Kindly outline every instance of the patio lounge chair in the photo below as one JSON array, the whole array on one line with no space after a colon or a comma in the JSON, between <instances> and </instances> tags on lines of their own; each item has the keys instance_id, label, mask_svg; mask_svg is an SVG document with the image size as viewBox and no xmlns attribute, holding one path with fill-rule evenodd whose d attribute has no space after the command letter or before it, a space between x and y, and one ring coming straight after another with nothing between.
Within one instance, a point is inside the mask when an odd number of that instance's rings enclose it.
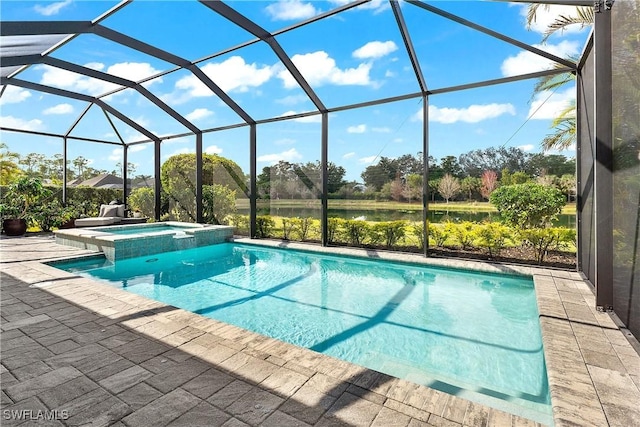
<instances>
[{"instance_id":1,"label":"patio lounge chair","mask_svg":"<svg viewBox=\"0 0 640 427\"><path fill-rule=\"evenodd\" d=\"M110 225L117 224L130 224L147 222L148 218L128 218L126 215L125 204L116 204L112 202L111 204L105 204L101 205L98 217L95 217L76 219L74 223L75 227L89 227Z\"/></svg>"}]
</instances>

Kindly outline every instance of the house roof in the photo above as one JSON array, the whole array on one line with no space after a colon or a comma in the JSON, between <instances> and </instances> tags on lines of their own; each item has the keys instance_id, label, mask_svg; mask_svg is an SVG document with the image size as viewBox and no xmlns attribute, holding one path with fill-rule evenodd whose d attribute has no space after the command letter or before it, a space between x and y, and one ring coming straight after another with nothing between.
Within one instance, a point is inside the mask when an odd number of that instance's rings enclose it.
<instances>
[{"instance_id":1,"label":"house roof","mask_svg":"<svg viewBox=\"0 0 640 427\"><path fill-rule=\"evenodd\" d=\"M110 185L122 186L123 182L122 178L115 176L111 174L100 174L90 179L80 182L77 186L99 187L108 188L115 188L113 187L104 187Z\"/></svg>"}]
</instances>

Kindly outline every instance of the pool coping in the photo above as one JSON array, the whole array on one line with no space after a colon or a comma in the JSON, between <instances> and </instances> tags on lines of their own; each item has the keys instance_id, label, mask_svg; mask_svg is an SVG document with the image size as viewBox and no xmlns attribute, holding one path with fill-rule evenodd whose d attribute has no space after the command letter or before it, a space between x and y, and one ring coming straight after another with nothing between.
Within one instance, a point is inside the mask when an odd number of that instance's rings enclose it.
<instances>
[{"instance_id":1,"label":"pool coping","mask_svg":"<svg viewBox=\"0 0 640 427\"><path fill-rule=\"evenodd\" d=\"M245 239L239 238L237 242L265 246L284 247L321 252L492 272L533 276L536 292L551 394L555 425L631 425L640 418L639 410L633 407L640 383L636 368L640 366L640 358L610 314L595 311L592 290L577 272L442 258L425 258L417 255L347 248L324 247L300 243ZM91 280L71 275L44 264L42 258L6 264L3 259L2 272L23 278L47 292L83 306L108 319L118 318L128 312L145 313L134 321L123 324L169 345L178 343L175 328L180 326L198 329L211 340L208 344L223 342L237 351L232 357L253 358L303 372L311 378L321 376L345 384L345 393L382 408L424 423L435 424L448 422L452 425L506 425L536 425L528 420L471 402L461 398L401 380L327 356L175 308L167 315L161 311L168 306ZM188 341L175 347L206 360L206 340L202 337L198 342ZM93 252L64 247L46 261L93 254ZM251 377L245 364L236 367L239 375ZM3 247L9 239L2 239ZM331 414L340 417L338 412Z\"/></svg>"}]
</instances>

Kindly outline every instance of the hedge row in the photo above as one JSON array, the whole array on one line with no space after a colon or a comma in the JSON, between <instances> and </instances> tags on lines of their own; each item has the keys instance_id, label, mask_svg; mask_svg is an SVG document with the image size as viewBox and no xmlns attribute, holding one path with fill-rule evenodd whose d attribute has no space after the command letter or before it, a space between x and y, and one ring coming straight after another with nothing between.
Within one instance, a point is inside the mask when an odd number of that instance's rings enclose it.
<instances>
[{"instance_id":1,"label":"hedge row","mask_svg":"<svg viewBox=\"0 0 640 427\"><path fill-rule=\"evenodd\" d=\"M462 250L484 250L490 257L498 256L504 248L525 246L533 249L538 262L542 263L547 252L551 250L575 251L576 233L574 229L558 227L552 228L534 228L514 230L498 222L485 222L481 223L466 221L459 223L452 222L429 224L428 233L430 247L451 248ZM414 247L424 250L424 229L422 223L405 221L369 222L361 220L348 220L337 218L329 218L327 232L329 242L359 247L380 247L390 249L401 247ZM308 241L320 241L320 221L312 218L283 218L267 216L257 216L256 238L281 238L285 240ZM249 217L245 215L233 215L229 221L235 226L238 234L249 235Z\"/></svg>"}]
</instances>

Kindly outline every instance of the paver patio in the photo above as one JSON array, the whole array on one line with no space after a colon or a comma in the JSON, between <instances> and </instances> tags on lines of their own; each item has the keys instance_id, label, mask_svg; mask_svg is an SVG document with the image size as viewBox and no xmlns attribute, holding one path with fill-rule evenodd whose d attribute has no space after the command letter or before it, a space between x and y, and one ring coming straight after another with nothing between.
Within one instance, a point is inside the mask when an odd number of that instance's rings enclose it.
<instances>
[{"instance_id":1,"label":"paver patio","mask_svg":"<svg viewBox=\"0 0 640 427\"><path fill-rule=\"evenodd\" d=\"M535 426L535 422L263 336L43 265L42 261L86 254L90 251L56 245L50 234L29 237L1 239L0 287L1 309L1 387L2 425L228 426L479 426ZM640 426L640 358L635 340L608 314L595 311L593 292L577 273L524 267L497 266L484 263L471 263L476 269L519 269L534 275L555 420L555 425ZM467 262L416 258L426 263L457 265ZM407 259L407 254L380 253L376 257ZM365 253L357 250L344 249L347 253Z\"/></svg>"}]
</instances>

